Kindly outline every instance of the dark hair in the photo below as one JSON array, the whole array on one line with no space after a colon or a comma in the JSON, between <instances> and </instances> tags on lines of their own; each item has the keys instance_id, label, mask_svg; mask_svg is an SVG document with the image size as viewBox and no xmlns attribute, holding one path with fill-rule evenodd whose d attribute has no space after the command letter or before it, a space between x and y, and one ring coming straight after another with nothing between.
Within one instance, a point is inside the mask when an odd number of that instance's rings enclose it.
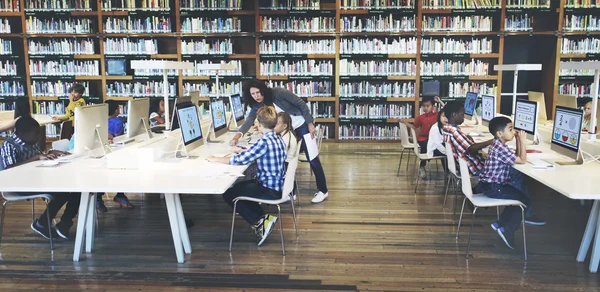
<instances>
[{"instance_id":1,"label":"dark hair","mask_svg":"<svg viewBox=\"0 0 600 292\"><path fill-rule=\"evenodd\" d=\"M248 81L244 84L242 97L243 95L244 102L247 106L251 107L257 103L251 95L250 92L250 88L254 87L259 89L264 98L263 103L266 105L273 105L273 101L272 90L268 87L267 87L265 82L257 79L252 80Z\"/></svg>"},{"instance_id":2,"label":"dark hair","mask_svg":"<svg viewBox=\"0 0 600 292\"><path fill-rule=\"evenodd\" d=\"M74 92L81 93L79 94L83 95L85 91L85 87L82 84L78 83L74 83L69 89L69 93Z\"/></svg>"},{"instance_id":3,"label":"dark hair","mask_svg":"<svg viewBox=\"0 0 600 292\"><path fill-rule=\"evenodd\" d=\"M504 131L508 124L513 122L510 119L506 117L500 116L492 119L489 123L489 130L492 135L496 138L496 133L499 131Z\"/></svg>"},{"instance_id":4,"label":"dark hair","mask_svg":"<svg viewBox=\"0 0 600 292\"><path fill-rule=\"evenodd\" d=\"M437 120L438 130L440 134L442 134L443 128L444 125L442 124L441 119L442 114L444 114L444 106L438 113Z\"/></svg>"},{"instance_id":5,"label":"dark hair","mask_svg":"<svg viewBox=\"0 0 600 292\"><path fill-rule=\"evenodd\" d=\"M456 101L451 101L447 103L444 108L443 111L445 115L448 119L451 119L452 115L457 113L460 112L461 109L464 109L464 104Z\"/></svg>"},{"instance_id":6,"label":"dark hair","mask_svg":"<svg viewBox=\"0 0 600 292\"><path fill-rule=\"evenodd\" d=\"M119 104L117 101L113 100L108 100L105 102L108 106L108 115L109 117L113 115L119 108Z\"/></svg>"},{"instance_id":7,"label":"dark hair","mask_svg":"<svg viewBox=\"0 0 600 292\"><path fill-rule=\"evenodd\" d=\"M16 101L15 100L14 117L15 119L19 117L30 116L31 116L30 104L28 100L21 99Z\"/></svg>"},{"instance_id":8,"label":"dark hair","mask_svg":"<svg viewBox=\"0 0 600 292\"><path fill-rule=\"evenodd\" d=\"M423 104L429 102L433 105L434 105L434 98L430 96L426 96L422 98L422 100L421 104Z\"/></svg>"},{"instance_id":9,"label":"dark hair","mask_svg":"<svg viewBox=\"0 0 600 292\"><path fill-rule=\"evenodd\" d=\"M159 113L160 106L160 102L165 100L161 99L151 99L149 110L149 114L153 113L154 112Z\"/></svg>"},{"instance_id":10,"label":"dark hair","mask_svg":"<svg viewBox=\"0 0 600 292\"><path fill-rule=\"evenodd\" d=\"M298 138L296 135L294 130L293 129L291 116L287 113L285 112L281 112L277 114L277 119L281 118L283 123L287 126L286 130L285 130L281 133L281 137L282 136L288 133L291 133L289 140L287 144L287 150L289 150L291 146L291 139L293 136L296 143Z\"/></svg>"},{"instance_id":11,"label":"dark hair","mask_svg":"<svg viewBox=\"0 0 600 292\"><path fill-rule=\"evenodd\" d=\"M39 123L32 117L30 116L23 116L17 120L15 124L15 132L17 136L21 137L21 136L31 132L32 131L38 131L40 127Z\"/></svg>"}]
</instances>

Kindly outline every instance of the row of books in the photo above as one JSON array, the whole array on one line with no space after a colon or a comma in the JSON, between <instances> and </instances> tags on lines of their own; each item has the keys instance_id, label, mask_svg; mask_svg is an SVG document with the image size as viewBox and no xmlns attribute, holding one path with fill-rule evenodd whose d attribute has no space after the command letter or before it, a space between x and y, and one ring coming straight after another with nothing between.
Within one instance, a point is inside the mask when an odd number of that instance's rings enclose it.
<instances>
[{"instance_id":1,"label":"row of books","mask_svg":"<svg viewBox=\"0 0 600 292\"><path fill-rule=\"evenodd\" d=\"M107 38L104 42L104 51L105 55L125 55L148 54L158 54L158 41L155 39L140 39L118 38Z\"/></svg>"},{"instance_id":2,"label":"row of books","mask_svg":"<svg viewBox=\"0 0 600 292\"><path fill-rule=\"evenodd\" d=\"M64 38L61 39L57 38L50 38L45 40L35 39L30 39L28 42L28 51L30 55L45 55L78 54L94 54L95 50L95 40L90 38L87 39L75 38L68 39Z\"/></svg>"},{"instance_id":3,"label":"row of books","mask_svg":"<svg viewBox=\"0 0 600 292\"><path fill-rule=\"evenodd\" d=\"M0 96L24 96L25 94L25 89L24 91L25 86L23 83L15 81L0 81Z\"/></svg>"},{"instance_id":4,"label":"row of books","mask_svg":"<svg viewBox=\"0 0 600 292\"><path fill-rule=\"evenodd\" d=\"M600 1L596 0L565 0L565 8L600 8Z\"/></svg>"},{"instance_id":5,"label":"row of books","mask_svg":"<svg viewBox=\"0 0 600 292\"><path fill-rule=\"evenodd\" d=\"M16 104L13 100L13 102L9 102L3 101L4 102L0 102L0 111L7 111L14 110L16 108Z\"/></svg>"},{"instance_id":6,"label":"row of books","mask_svg":"<svg viewBox=\"0 0 600 292\"><path fill-rule=\"evenodd\" d=\"M59 100L57 101L33 101L33 106L32 110L34 114L51 115L64 115L66 106L68 105L68 101L64 100Z\"/></svg>"},{"instance_id":7,"label":"row of books","mask_svg":"<svg viewBox=\"0 0 600 292\"><path fill-rule=\"evenodd\" d=\"M6 18L0 18L0 33L11 33L12 30L11 27L9 20Z\"/></svg>"},{"instance_id":8,"label":"row of books","mask_svg":"<svg viewBox=\"0 0 600 292\"><path fill-rule=\"evenodd\" d=\"M381 60L359 61L344 59L340 59L339 64L339 71L341 76L416 76L416 60Z\"/></svg>"},{"instance_id":9,"label":"row of books","mask_svg":"<svg viewBox=\"0 0 600 292\"><path fill-rule=\"evenodd\" d=\"M333 118L335 115L335 103L331 102L308 102L307 105L310 111L311 115L315 118Z\"/></svg>"},{"instance_id":10,"label":"row of books","mask_svg":"<svg viewBox=\"0 0 600 292\"><path fill-rule=\"evenodd\" d=\"M286 60L260 61L260 73L264 76L333 76L333 62L330 61L310 59L308 60L300 60L296 61Z\"/></svg>"},{"instance_id":11,"label":"row of books","mask_svg":"<svg viewBox=\"0 0 600 292\"><path fill-rule=\"evenodd\" d=\"M241 20L237 17L219 18L209 17L190 17L183 19L181 25L181 33L220 33L241 32Z\"/></svg>"},{"instance_id":12,"label":"row of books","mask_svg":"<svg viewBox=\"0 0 600 292\"><path fill-rule=\"evenodd\" d=\"M277 87L285 88L286 89L301 97L333 96L333 81L278 81L268 80L268 86L272 88Z\"/></svg>"},{"instance_id":13,"label":"row of books","mask_svg":"<svg viewBox=\"0 0 600 292\"><path fill-rule=\"evenodd\" d=\"M442 38L443 39L431 38L427 39L425 38L421 40L421 54L466 54L475 53L479 54L492 53L493 41L487 38L473 38L469 40L464 39Z\"/></svg>"},{"instance_id":14,"label":"row of books","mask_svg":"<svg viewBox=\"0 0 600 292\"><path fill-rule=\"evenodd\" d=\"M170 10L170 0L102 0L102 6L103 10L110 11L132 10L153 11L166 11Z\"/></svg>"},{"instance_id":15,"label":"row of books","mask_svg":"<svg viewBox=\"0 0 600 292\"><path fill-rule=\"evenodd\" d=\"M134 75L137 76L163 76L164 72L164 70L160 69L134 69ZM177 76L178 74L177 70L171 69L172 70L167 70L167 75L170 76ZM160 61L157 59L152 59L158 61ZM165 60L159 60L162 61L167 61Z\"/></svg>"},{"instance_id":16,"label":"row of books","mask_svg":"<svg viewBox=\"0 0 600 292\"><path fill-rule=\"evenodd\" d=\"M0 11L12 12L16 12L20 11L20 1L18 0L4 0L0 1Z\"/></svg>"},{"instance_id":17,"label":"row of books","mask_svg":"<svg viewBox=\"0 0 600 292\"><path fill-rule=\"evenodd\" d=\"M237 60L221 61L221 64L230 63L234 65L234 70L218 70L220 71L202 69L202 66L205 66L209 64L214 64L215 62L208 60L201 60L203 61L194 60L194 69L187 70L183 70L183 76L212 76L216 75L225 76L242 76L242 68L241 61Z\"/></svg>"},{"instance_id":18,"label":"row of books","mask_svg":"<svg viewBox=\"0 0 600 292\"><path fill-rule=\"evenodd\" d=\"M400 103L402 104L394 103L381 104L363 103L347 103L341 102L339 108L340 118L351 119L376 119L399 118L406 118L412 116L413 112L414 104L410 103Z\"/></svg>"},{"instance_id":19,"label":"row of books","mask_svg":"<svg viewBox=\"0 0 600 292\"><path fill-rule=\"evenodd\" d=\"M91 0L29 0L25 2L25 11L83 11L87 11L91 10Z\"/></svg>"},{"instance_id":20,"label":"row of books","mask_svg":"<svg viewBox=\"0 0 600 292\"><path fill-rule=\"evenodd\" d=\"M181 10L240 10L242 7L242 0L180 0L180 4Z\"/></svg>"},{"instance_id":21,"label":"row of books","mask_svg":"<svg viewBox=\"0 0 600 292\"><path fill-rule=\"evenodd\" d=\"M575 39L563 38L561 48L561 53L565 54L572 53L600 53L600 39L596 38Z\"/></svg>"},{"instance_id":22,"label":"row of books","mask_svg":"<svg viewBox=\"0 0 600 292\"><path fill-rule=\"evenodd\" d=\"M260 9L279 10L316 10L320 9L320 0L259 0L259 5Z\"/></svg>"},{"instance_id":23,"label":"row of books","mask_svg":"<svg viewBox=\"0 0 600 292\"><path fill-rule=\"evenodd\" d=\"M30 60L29 65L30 75L33 76L96 76L100 75L100 64L99 60L68 60L63 59L59 60Z\"/></svg>"},{"instance_id":24,"label":"row of books","mask_svg":"<svg viewBox=\"0 0 600 292\"><path fill-rule=\"evenodd\" d=\"M472 59L469 63L462 61L447 60L433 61L421 61L420 72L421 76L454 76L477 75L483 76L488 75L488 71L490 67L488 62Z\"/></svg>"},{"instance_id":25,"label":"row of books","mask_svg":"<svg viewBox=\"0 0 600 292\"><path fill-rule=\"evenodd\" d=\"M501 8L501 0L422 0L422 7L425 9L490 9Z\"/></svg>"},{"instance_id":26,"label":"row of books","mask_svg":"<svg viewBox=\"0 0 600 292\"><path fill-rule=\"evenodd\" d=\"M482 95L496 95L497 91L497 87L495 83L490 84L486 83L468 82L460 83L462 82L450 82L448 88L448 92L447 96L451 98L464 98L468 92L477 92Z\"/></svg>"},{"instance_id":27,"label":"row of books","mask_svg":"<svg viewBox=\"0 0 600 292\"><path fill-rule=\"evenodd\" d=\"M259 48L260 54L336 54L336 43L335 39L318 39L306 40L284 39L272 39L268 40L260 40L260 44Z\"/></svg>"},{"instance_id":28,"label":"row of books","mask_svg":"<svg viewBox=\"0 0 600 292\"><path fill-rule=\"evenodd\" d=\"M533 16L528 16L528 14L522 14L520 15L511 15L506 17L505 20L505 30L508 31L528 31L532 30Z\"/></svg>"},{"instance_id":29,"label":"row of books","mask_svg":"<svg viewBox=\"0 0 600 292\"><path fill-rule=\"evenodd\" d=\"M197 40L181 40L181 48L182 54L196 54L200 55L219 54L233 54L233 42L229 39L201 39Z\"/></svg>"},{"instance_id":30,"label":"row of books","mask_svg":"<svg viewBox=\"0 0 600 292\"><path fill-rule=\"evenodd\" d=\"M171 26L171 21L169 17L155 16L150 16L143 18L138 18L129 16L127 17L107 17L104 23L104 31L107 33L168 33L172 31Z\"/></svg>"},{"instance_id":31,"label":"row of books","mask_svg":"<svg viewBox=\"0 0 600 292\"><path fill-rule=\"evenodd\" d=\"M409 16L395 15L390 13L388 16L379 15L375 16L360 16L342 17L340 21L341 32L409 32L417 30L416 29L415 15ZM333 26L335 32L335 25L334 27Z\"/></svg>"},{"instance_id":32,"label":"row of books","mask_svg":"<svg viewBox=\"0 0 600 292\"><path fill-rule=\"evenodd\" d=\"M600 31L600 18L596 15L566 15L564 21L563 26L563 30L568 31Z\"/></svg>"},{"instance_id":33,"label":"row of books","mask_svg":"<svg viewBox=\"0 0 600 292\"><path fill-rule=\"evenodd\" d=\"M402 8L403 9L414 8L417 0L341 0L340 5L341 9L398 9Z\"/></svg>"},{"instance_id":34,"label":"row of books","mask_svg":"<svg viewBox=\"0 0 600 292\"><path fill-rule=\"evenodd\" d=\"M277 16L272 17L270 16L260 16L260 31L263 32L336 32L335 17L299 17L295 16L291 17L287 16L283 17Z\"/></svg>"},{"instance_id":35,"label":"row of books","mask_svg":"<svg viewBox=\"0 0 600 292\"><path fill-rule=\"evenodd\" d=\"M16 61L5 60L4 61L0 61L0 76L16 76L17 74L17 66L15 62Z\"/></svg>"},{"instance_id":36,"label":"row of books","mask_svg":"<svg viewBox=\"0 0 600 292\"><path fill-rule=\"evenodd\" d=\"M65 19L55 18L43 18L35 16L29 16L26 20L26 31L29 33L72 33L74 34L93 33L93 23L91 19L85 18L69 18Z\"/></svg>"},{"instance_id":37,"label":"row of books","mask_svg":"<svg viewBox=\"0 0 600 292\"><path fill-rule=\"evenodd\" d=\"M506 7L509 8L550 8L551 0L506 0Z\"/></svg>"},{"instance_id":38,"label":"row of books","mask_svg":"<svg viewBox=\"0 0 600 292\"><path fill-rule=\"evenodd\" d=\"M69 96L69 89L76 83L74 82L67 82L59 80L53 81L46 81L32 80L31 83L31 92L30 90L32 96ZM89 82L77 82L83 85L85 89L83 96L89 96Z\"/></svg>"},{"instance_id":39,"label":"row of books","mask_svg":"<svg viewBox=\"0 0 600 292\"><path fill-rule=\"evenodd\" d=\"M12 53L12 41L10 40L0 39L0 55L11 55Z\"/></svg>"},{"instance_id":40,"label":"row of books","mask_svg":"<svg viewBox=\"0 0 600 292\"><path fill-rule=\"evenodd\" d=\"M340 41L340 53L343 54L415 54L417 51L417 40L415 37L405 38L398 37L396 38L385 38L381 39L377 38L342 38Z\"/></svg>"},{"instance_id":41,"label":"row of books","mask_svg":"<svg viewBox=\"0 0 600 292\"><path fill-rule=\"evenodd\" d=\"M561 69L559 72L559 76L594 76L595 72L595 70L583 69L576 69L571 70ZM588 61L580 61L583 62L590 62Z\"/></svg>"},{"instance_id":42,"label":"row of books","mask_svg":"<svg viewBox=\"0 0 600 292\"><path fill-rule=\"evenodd\" d=\"M438 32L442 31L457 32L487 32L492 31L492 17L490 16L471 15L463 16L459 15L453 16L442 16L427 15L423 16L422 27L423 31L428 32Z\"/></svg>"},{"instance_id":43,"label":"row of books","mask_svg":"<svg viewBox=\"0 0 600 292\"><path fill-rule=\"evenodd\" d=\"M560 84L559 87L558 92L559 94L577 96L578 98L585 97L591 97L591 92L592 84L576 84L573 83L569 84Z\"/></svg>"},{"instance_id":44,"label":"row of books","mask_svg":"<svg viewBox=\"0 0 600 292\"><path fill-rule=\"evenodd\" d=\"M217 87L215 82L206 82L198 83L184 82L183 86L184 94L188 94L192 91L199 91L201 96L206 96L213 97L217 95ZM219 92L219 96L228 96L232 94L237 94L242 92L242 82L219 82L218 86Z\"/></svg>"},{"instance_id":45,"label":"row of books","mask_svg":"<svg viewBox=\"0 0 600 292\"><path fill-rule=\"evenodd\" d=\"M340 83L340 97L415 97L415 82L381 82L359 81L361 82Z\"/></svg>"},{"instance_id":46,"label":"row of books","mask_svg":"<svg viewBox=\"0 0 600 292\"><path fill-rule=\"evenodd\" d=\"M398 125L394 125L354 124L343 124L338 127L340 140L360 140L364 139L373 140L400 140L400 130Z\"/></svg>"},{"instance_id":47,"label":"row of books","mask_svg":"<svg viewBox=\"0 0 600 292\"><path fill-rule=\"evenodd\" d=\"M143 97L160 97L164 96L163 81L147 81L145 82L115 82L106 85L106 96L120 96ZM176 83L169 83L168 88L168 92L169 96L176 96Z\"/></svg>"}]
</instances>

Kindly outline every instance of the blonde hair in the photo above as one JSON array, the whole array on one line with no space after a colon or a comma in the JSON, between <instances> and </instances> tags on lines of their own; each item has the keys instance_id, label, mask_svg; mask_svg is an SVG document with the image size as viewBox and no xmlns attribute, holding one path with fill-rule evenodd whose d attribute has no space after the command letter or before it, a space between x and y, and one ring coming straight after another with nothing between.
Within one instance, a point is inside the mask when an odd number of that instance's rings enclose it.
<instances>
[{"instance_id":1,"label":"blonde hair","mask_svg":"<svg viewBox=\"0 0 600 292\"><path fill-rule=\"evenodd\" d=\"M288 138L287 149L285 150L289 150L291 146L292 137L294 137L296 143L298 138L293 130L292 125L292 121L291 117L288 113L284 112L281 112L277 114L277 119L281 118L282 122L285 126L285 128L279 136L283 136L289 133L291 133Z\"/></svg>"},{"instance_id":2,"label":"blonde hair","mask_svg":"<svg viewBox=\"0 0 600 292\"><path fill-rule=\"evenodd\" d=\"M271 106L263 106L258 110L257 115L257 119L260 124L264 127L271 130L274 129L277 123L277 114L275 108Z\"/></svg>"},{"instance_id":3,"label":"blonde hair","mask_svg":"<svg viewBox=\"0 0 600 292\"><path fill-rule=\"evenodd\" d=\"M584 114L584 121L587 122L591 121L591 112L588 116L588 114ZM589 106L591 107L593 105L592 101L589 102L584 105L584 111L585 113L585 109Z\"/></svg>"}]
</instances>

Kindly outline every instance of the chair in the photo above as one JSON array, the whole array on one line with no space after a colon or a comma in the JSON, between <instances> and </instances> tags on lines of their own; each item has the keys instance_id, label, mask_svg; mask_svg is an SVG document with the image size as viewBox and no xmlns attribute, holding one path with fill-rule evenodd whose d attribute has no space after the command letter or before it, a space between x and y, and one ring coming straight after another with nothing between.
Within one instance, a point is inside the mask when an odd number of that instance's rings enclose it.
<instances>
[{"instance_id":1,"label":"chair","mask_svg":"<svg viewBox=\"0 0 600 292\"><path fill-rule=\"evenodd\" d=\"M36 199L43 199L46 204L46 208L48 207L48 203L53 197L49 194L38 194L32 195L22 196L16 193L2 192L2 195L6 201L3 204L2 208L2 212L0 222L0 241L1 243L3 229L4 225L4 221L6 205L10 202L24 201L28 200L32 200L32 221L35 222L34 208L33 201ZM47 211L47 226L52 226L50 217ZM50 233L50 245L52 251L53 249L53 241Z\"/></svg>"},{"instance_id":2,"label":"chair","mask_svg":"<svg viewBox=\"0 0 600 292\"><path fill-rule=\"evenodd\" d=\"M419 179L420 178L418 172L419 168L419 164L418 162L422 160L429 161L431 162L435 160L442 160L446 158L445 156L430 156L426 153L420 153L420 147L418 143L414 143L413 152L414 150L415 156L415 178L416 176L415 193L415 195L418 187ZM417 137L414 128L411 128L411 132L412 136L416 138ZM430 173L430 164L427 165L428 169L428 173ZM431 178L430 174L428 178Z\"/></svg>"},{"instance_id":3,"label":"chair","mask_svg":"<svg viewBox=\"0 0 600 292\"><path fill-rule=\"evenodd\" d=\"M64 121L61 123L60 132L60 139L63 139L70 140L72 136L74 131L73 124L71 120L66 120L68 121Z\"/></svg>"},{"instance_id":4,"label":"chair","mask_svg":"<svg viewBox=\"0 0 600 292\"><path fill-rule=\"evenodd\" d=\"M400 122L399 124L400 132L400 136L402 149L399 163L397 172L397 176L401 175L400 174L400 169L403 158L404 151L408 151L408 155L410 155L410 150L414 149L414 143L409 140L408 129L408 128L404 123ZM406 166L406 170L408 171L409 164L407 161Z\"/></svg>"},{"instance_id":5,"label":"chair","mask_svg":"<svg viewBox=\"0 0 600 292\"><path fill-rule=\"evenodd\" d=\"M524 211L526 207L523 203L517 200L499 199L490 198L482 194L473 194L467 162L463 159L459 158L459 163L462 185L462 190L465 195L463 202L457 230L456 237L458 239L463 214L466 201L468 198L474 206L469 234L468 244L466 258L468 259L469 255L471 238L475 214L478 208L485 207L497 207L497 213L500 206L519 206L522 211L523 245L524 243L524 257L527 262L526 235L525 228Z\"/></svg>"},{"instance_id":6,"label":"chair","mask_svg":"<svg viewBox=\"0 0 600 292\"><path fill-rule=\"evenodd\" d=\"M298 184L296 178L294 174L294 182L293 195L296 195L296 202L298 205L298 207L300 207L299 192ZM302 143L302 142L301 138L297 143L296 154L296 159L299 160L300 151ZM312 173L312 168L311 171ZM289 168L289 165L288 166ZM293 196L292 197L293 199Z\"/></svg>"},{"instance_id":7,"label":"chair","mask_svg":"<svg viewBox=\"0 0 600 292\"><path fill-rule=\"evenodd\" d=\"M283 256L285 254L285 250L282 219L281 217L280 204L290 201L293 214L294 224L296 235L298 237L298 232L296 215L293 197L293 189L296 170L298 166L298 158L291 160L288 164L282 189L282 198L275 200L271 200L248 197L238 197L233 200L234 206L233 210L229 251L231 252L235 220L236 209L238 201L248 201L277 206L279 223L280 223L280 232Z\"/></svg>"},{"instance_id":8,"label":"chair","mask_svg":"<svg viewBox=\"0 0 600 292\"><path fill-rule=\"evenodd\" d=\"M461 180L461 178L456 169L456 162L454 158L453 150L451 145L448 141L445 145L446 151L446 156L448 172L448 179L445 194L443 206L444 208L446 203L450 184L454 182L454 196L455 194L454 202L456 202L457 195L457 188Z\"/></svg>"}]
</instances>

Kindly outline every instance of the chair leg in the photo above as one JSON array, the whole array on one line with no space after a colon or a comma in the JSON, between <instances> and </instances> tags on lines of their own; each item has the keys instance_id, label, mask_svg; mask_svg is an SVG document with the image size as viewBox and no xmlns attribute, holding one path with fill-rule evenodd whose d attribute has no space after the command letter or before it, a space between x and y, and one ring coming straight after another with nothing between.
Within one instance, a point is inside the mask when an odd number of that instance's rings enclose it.
<instances>
[{"instance_id":1,"label":"chair leg","mask_svg":"<svg viewBox=\"0 0 600 292\"><path fill-rule=\"evenodd\" d=\"M300 202L299 189L296 178L294 181L294 189L295 189L294 193L296 196L296 201L298 205L299 208L300 206Z\"/></svg>"},{"instance_id":2,"label":"chair leg","mask_svg":"<svg viewBox=\"0 0 600 292\"><path fill-rule=\"evenodd\" d=\"M499 207L500 206L495 207L497 208L497 220L500 220Z\"/></svg>"},{"instance_id":3,"label":"chair leg","mask_svg":"<svg viewBox=\"0 0 600 292\"><path fill-rule=\"evenodd\" d=\"M35 223L35 199L33 199L31 200L32 206L32 223Z\"/></svg>"},{"instance_id":4,"label":"chair leg","mask_svg":"<svg viewBox=\"0 0 600 292\"><path fill-rule=\"evenodd\" d=\"M51 221L50 216L48 211L46 212L47 218L47 226L50 232L49 233L49 238L51 250L53 250L53 241L51 229L52 229ZM46 210L48 210L48 201L46 200L44 200L46 205Z\"/></svg>"},{"instance_id":5,"label":"chair leg","mask_svg":"<svg viewBox=\"0 0 600 292\"><path fill-rule=\"evenodd\" d=\"M447 200L447 199L449 187L452 179L453 178L451 173L448 174L448 175L446 187L444 199L443 206L444 208Z\"/></svg>"},{"instance_id":6,"label":"chair leg","mask_svg":"<svg viewBox=\"0 0 600 292\"><path fill-rule=\"evenodd\" d=\"M397 175L398 176L400 175L400 171L401 165L403 159L404 149L401 152L401 154L398 166Z\"/></svg>"},{"instance_id":7,"label":"chair leg","mask_svg":"<svg viewBox=\"0 0 600 292\"><path fill-rule=\"evenodd\" d=\"M409 151L407 155L406 166L406 170L408 173L409 167L410 157L411 153L410 150L412 149L408 149L408 151Z\"/></svg>"},{"instance_id":8,"label":"chair leg","mask_svg":"<svg viewBox=\"0 0 600 292\"><path fill-rule=\"evenodd\" d=\"M434 160L436 161L436 174L439 173L439 162L440 164L439 159Z\"/></svg>"},{"instance_id":9,"label":"chair leg","mask_svg":"<svg viewBox=\"0 0 600 292\"><path fill-rule=\"evenodd\" d=\"M3 202L2 211L0 222L0 244L2 239L2 235L4 224L5 210L6 204L7 206L8 201Z\"/></svg>"},{"instance_id":10,"label":"chair leg","mask_svg":"<svg viewBox=\"0 0 600 292\"><path fill-rule=\"evenodd\" d=\"M229 252L231 252L232 248L232 242L234 230L235 217L237 204L237 201L235 201L232 213L232 223L231 228L230 239Z\"/></svg>"},{"instance_id":11,"label":"chair leg","mask_svg":"<svg viewBox=\"0 0 600 292\"><path fill-rule=\"evenodd\" d=\"M416 180L414 193L416 194L419 182L419 178L420 178L418 171L419 172L418 164L416 163L417 161L415 160L415 176Z\"/></svg>"},{"instance_id":12,"label":"chair leg","mask_svg":"<svg viewBox=\"0 0 600 292\"><path fill-rule=\"evenodd\" d=\"M292 211L293 213L294 224L296 235L297 238L298 236L298 232L297 221L295 209L293 197L290 198L290 199Z\"/></svg>"},{"instance_id":13,"label":"chair leg","mask_svg":"<svg viewBox=\"0 0 600 292\"><path fill-rule=\"evenodd\" d=\"M460 214L459 221L457 228L456 239L460 238L459 237L459 233L462 220L464 209L467 197L465 197L463 201L461 212Z\"/></svg>"},{"instance_id":14,"label":"chair leg","mask_svg":"<svg viewBox=\"0 0 600 292\"><path fill-rule=\"evenodd\" d=\"M524 253L524 258L526 262L527 260L527 254L526 239L525 222L524 211L524 207L522 206L520 206L522 210L522 221L523 235Z\"/></svg>"},{"instance_id":15,"label":"chair leg","mask_svg":"<svg viewBox=\"0 0 600 292\"><path fill-rule=\"evenodd\" d=\"M469 258L470 248L471 239L473 226L474 224L474 220L475 214L477 210L477 209L476 205L474 208L472 217L470 230L469 235L467 251L466 257L467 259Z\"/></svg>"},{"instance_id":16,"label":"chair leg","mask_svg":"<svg viewBox=\"0 0 600 292\"><path fill-rule=\"evenodd\" d=\"M280 210L280 206L278 204L277 206L279 219L280 225L280 232L282 248L282 253L284 257L285 255L285 248L284 241L283 226L281 214Z\"/></svg>"},{"instance_id":17,"label":"chair leg","mask_svg":"<svg viewBox=\"0 0 600 292\"><path fill-rule=\"evenodd\" d=\"M460 182L461 181L457 179L456 182L453 187L454 187L454 193L453 210L453 216L457 215L456 214L456 205L458 194L458 185Z\"/></svg>"}]
</instances>

